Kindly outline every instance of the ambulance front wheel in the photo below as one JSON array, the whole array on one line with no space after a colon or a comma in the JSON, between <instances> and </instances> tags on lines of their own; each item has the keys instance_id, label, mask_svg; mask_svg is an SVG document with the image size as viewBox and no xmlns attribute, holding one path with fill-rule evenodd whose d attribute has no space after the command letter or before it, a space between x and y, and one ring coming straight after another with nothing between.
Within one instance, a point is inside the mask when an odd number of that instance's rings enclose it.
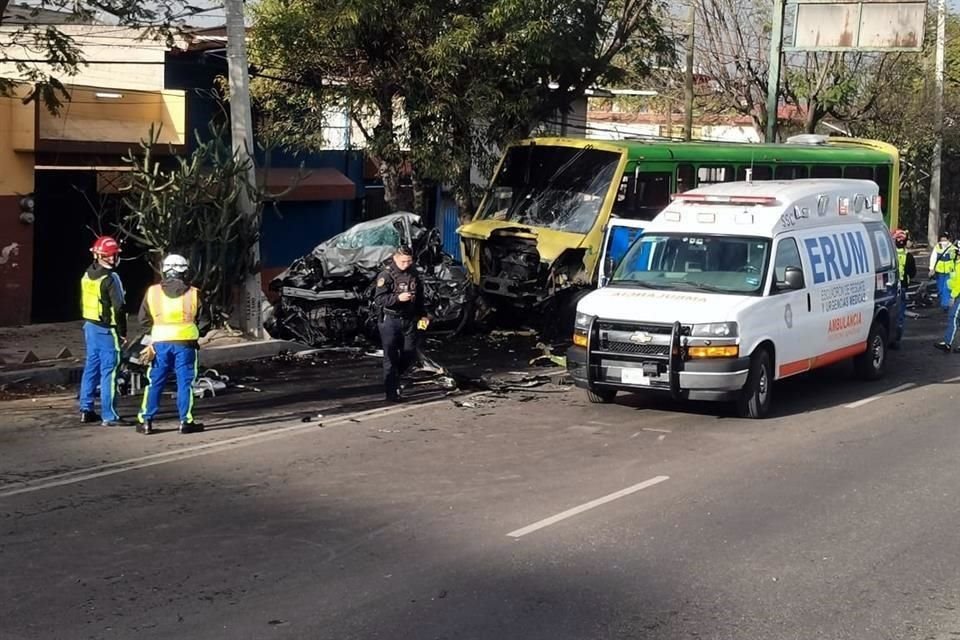
<instances>
[{"instance_id":1,"label":"ambulance front wheel","mask_svg":"<svg viewBox=\"0 0 960 640\"><path fill-rule=\"evenodd\" d=\"M888 337L887 327L875 320L869 332L866 351L856 357L854 361L856 372L862 379L870 381L879 379L884 375L887 361Z\"/></svg>"},{"instance_id":2,"label":"ambulance front wheel","mask_svg":"<svg viewBox=\"0 0 960 640\"><path fill-rule=\"evenodd\" d=\"M752 355L748 376L737 404L739 415L744 418L759 419L764 418L769 414L772 403L772 360L768 350L761 347Z\"/></svg>"},{"instance_id":3,"label":"ambulance front wheel","mask_svg":"<svg viewBox=\"0 0 960 640\"><path fill-rule=\"evenodd\" d=\"M586 391L587 397L590 403L599 404L608 404L613 402L617 394L617 389L601 389L593 387L589 387Z\"/></svg>"}]
</instances>

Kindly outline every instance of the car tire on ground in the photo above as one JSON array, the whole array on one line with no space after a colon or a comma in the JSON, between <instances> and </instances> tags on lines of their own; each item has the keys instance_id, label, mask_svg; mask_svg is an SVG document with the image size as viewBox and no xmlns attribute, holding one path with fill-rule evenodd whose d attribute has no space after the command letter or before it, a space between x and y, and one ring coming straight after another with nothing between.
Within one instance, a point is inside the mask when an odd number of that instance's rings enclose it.
<instances>
[{"instance_id":1,"label":"car tire on ground","mask_svg":"<svg viewBox=\"0 0 960 640\"><path fill-rule=\"evenodd\" d=\"M769 413L772 403L772 389L773 377L772 360L768 350L761 347L752 355L747 379L737 403L738 414L743 418L758 419L766 418Z\"/></svg>"},{"instance_id":2,"label":"car tire on ground","mask_svg":"<svg viewBox=\"0 0 960 640\"><path fill-rule=\"evenodd\" d=\"M601 389L592 387L587 389L587 397L590 403L599 404L608 404L613 402L617 394L617 389Z\"/></svg>"},{"instance_id":3,"label":"car tire on ground","mask_svg":"<svg viewBox=\"0 0 960 640\"><path fill-rule=\"evenodd\" d=\"M888 333L886 327L875 320L870 329L867 341L867 350L853 360L857 375L862 379L870 381L880 379L884 374L886 369L888 350Z\"/></svg>"}]
</instances>

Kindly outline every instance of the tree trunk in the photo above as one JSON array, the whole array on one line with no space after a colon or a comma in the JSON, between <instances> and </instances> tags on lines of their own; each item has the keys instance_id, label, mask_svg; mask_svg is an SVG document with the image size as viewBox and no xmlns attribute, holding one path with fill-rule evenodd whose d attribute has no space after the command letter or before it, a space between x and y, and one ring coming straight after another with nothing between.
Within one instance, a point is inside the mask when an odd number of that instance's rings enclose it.
<instances>
[{"instance_id":1,"label":"tree trunk","mask_svg":"<svg viewBox=\"0 0 960 640\"><path fill-rule=\"evenodd\" d=\"M400 179L403 163L403 156L396 138L394 126L394 118L393 95L385 91L377 103L379 114L378 123L374 128L374 133L371 146L371 155L378 164L378 171L384 187L384 200L390 212L397 212L400 208Z\"/></svg>"},{"instance_id":2,"label":"tree trunk","mask_svg":"<svg viewBox=\"0 0 960 640\"><path fill-rule=\"evenodd\" d=\"M468 163L460 168L460 170L455 191L455 201L458 208L458 215L462 225L471 221L476 211L476 205L474 201L471 180L471 165Z\"/></svg>"},{"instance_id":3,"label":"tree trunk","mask_svg":"<svg viewBox=\"0 0 960 640\"><path fill-rule=\"evenodd\" d=\"M807 110L805 115L804 132L808 134L814 134L818 123L821 118L819 102L815 99L809 99L807 102Z\"/></svg>"},{"instance_id":4,"label":"tree trunk","mask_svg":"<svg viewBox=\"0 0 960 640\"><path fill-rule=\"evenodd\" d=\"M412 175L413 205L413 212L422 218L425 222L429 220L427 208L428 199L427 192L427 185L415 168Z\"/></svg>"}]
</instances>

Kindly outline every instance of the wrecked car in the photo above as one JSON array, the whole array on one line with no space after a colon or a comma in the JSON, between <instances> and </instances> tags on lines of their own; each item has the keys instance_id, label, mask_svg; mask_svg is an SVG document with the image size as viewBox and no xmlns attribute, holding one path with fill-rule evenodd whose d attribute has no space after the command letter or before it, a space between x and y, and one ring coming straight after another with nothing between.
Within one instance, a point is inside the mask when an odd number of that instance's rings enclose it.
<instances>
[{"instance_id":1,"label":"wrecked car","mask_svg":"<svg viewBox=\"0 0 960 640\"><path fill-rule=\"evenodd\" d=\"M412 213L397 213L359 224L315 247L310 254L296 260L290 267L271 282L270 289L279 294L279 301L264 325L274 338L291 339L316 347L345 346L364 340L375 343L379 341L376 308L373 299L374 279L399 246L406 245L413 248L423 283L426 309L432 319L431 330L458 332L464 328L470 318L474 290L463 266L441 251L441 239L436 229L427 229L419 216Z\"/></svg>"}]
</instances>

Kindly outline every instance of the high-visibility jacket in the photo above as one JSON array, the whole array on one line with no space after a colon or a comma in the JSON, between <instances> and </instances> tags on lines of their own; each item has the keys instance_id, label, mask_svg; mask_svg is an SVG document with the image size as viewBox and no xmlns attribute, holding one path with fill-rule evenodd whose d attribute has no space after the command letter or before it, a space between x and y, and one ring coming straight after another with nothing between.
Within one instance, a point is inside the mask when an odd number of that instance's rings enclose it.
<instances>
[{"instance_id":1,"label":"high-visibility jacket","mask_svg":"<svg viewBox=\"0 0 960 640\"><path fill-rule=\"evenodd\" d=\"M946 244L939 243L935 246L931 256L931 270L938 274L952 274L955 270L957 254L957 248L952 244Z\"/></svg>"},{"instance_id":2,"label":"high-visibility jacket","mask_svg":"<svg viewBox=\"0 0 960 640\"><path fill-rule=\"evenodd\" d=\"M900 280L903 281L905 276L905 271L907 259L907 252L905 248L897 248L898 267L899 275Z\"/></svg>"},{"instance_id":3,"label":"high-visibility jacket","mask_svg":"<svg viewBox=\"0 0 960 640\"><path fill-rule=\"evenodd\" d=\"M150 286L146 295L147 302L153 322L151 337L154 342L168 342L195 341L199 339L199 329L196 323L199 305L199 291L192 286L184 295L174 298L169 297L163 292L161 284Z\"/></svg>"},{"instance_id":4,"label":"high-visibility jacket","mask_svg":"<svg viewBox=\"0 0 960 640\"><path fill-rule=\"evenodd\" d=\"M86 273L81 280L82 318L88 321L106 324L112 327L117 327L116 309L111 305L104 305L103 288L104 280L111 276L107 274L97 278L92 278ZM110 308L110 314L104 314L105 306Z\"/></svg>"}]
</instances>

